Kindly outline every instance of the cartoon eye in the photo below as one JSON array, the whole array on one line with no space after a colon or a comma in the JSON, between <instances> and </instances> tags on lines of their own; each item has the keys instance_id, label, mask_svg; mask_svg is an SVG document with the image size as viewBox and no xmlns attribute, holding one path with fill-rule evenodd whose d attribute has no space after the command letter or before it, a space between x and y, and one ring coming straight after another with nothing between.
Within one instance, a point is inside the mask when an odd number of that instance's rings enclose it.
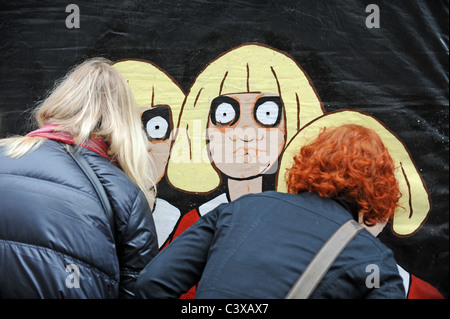
<instances>
[{"instance_id":1,"label":"cartoon eye","mask_svg":"<svg viewBox=\"0 0 450 319\"><path fill-rule=\"evenodd\" d=\"M224 102L218 105L215 111L215 121L222 125L231 123L235 118L236 114L236 112L234 108L230 103Z\"/></svg>"},{"instance_id":2,"label":"cartoon eye","mask_svg":"<svg viewBox=\"0 0 450 319\"><path fill-rule=\"evenodd\" d=\"M265 126L272 126L276 124L279 120L280 108L278 104L276 102L272 101L267 101L257 106L257 108L255 114L256 120Z\"/></svg>"},{"instance_id":3,"label":"cartoon eye","mask_svg":"<svg viewBox=\"0 0 450 319\"><path fill-rule=\"evenodd\" d=\"M166 119L160 116L156 116L152 118L146 123L146 131L149 137L153 139L162 139L166 136L168 128L169 128L169 124Z\"/></svg>"}]
</instances>

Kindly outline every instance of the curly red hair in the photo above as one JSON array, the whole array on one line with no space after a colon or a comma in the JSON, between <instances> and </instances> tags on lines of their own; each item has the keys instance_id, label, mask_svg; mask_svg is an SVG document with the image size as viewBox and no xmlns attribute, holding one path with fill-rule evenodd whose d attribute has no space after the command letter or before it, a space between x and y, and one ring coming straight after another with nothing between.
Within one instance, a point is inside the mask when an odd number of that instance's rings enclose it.
<instances>
[{"instance_id":1,"label":"curly red hair","mask_svg":"<svg viewBox=\"0 0 450 319\"><path fill-rule=\"evenodd\" d=\"M331 129L324 129L315 141L301 148L300 152L294 157L294 164L286 173L288 189L289 193L309 192L318 194L322 197L338 198L358 207L358 213L362 215L364 223L370 226L387 219L392 218L394 211L398 205L400 194L399 186L394 174L395 167L392 158L377 133L365 127L353 124L348 124Z\"/></svg>"}]
</instances>

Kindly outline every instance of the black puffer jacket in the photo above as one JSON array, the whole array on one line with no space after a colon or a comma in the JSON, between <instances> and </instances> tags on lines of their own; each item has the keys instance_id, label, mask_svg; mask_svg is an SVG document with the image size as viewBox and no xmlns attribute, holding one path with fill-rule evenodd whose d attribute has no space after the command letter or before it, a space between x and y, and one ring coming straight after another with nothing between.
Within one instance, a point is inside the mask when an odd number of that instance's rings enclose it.
<instances>
[{"instance_id":1,"label":"black puffer jacket","mask_svg":"<svg viewBox=\"0 0 450 319\"><path fill-rule=\"evenodd\" d=\"M6 157L0 147L0 298L107 298L130 297L138 274L143 268L159 251L154 223L149 206L143 194L124 172L99 154L87 149L82 150L83 156L97 174L110 200L115 216L116 238L113 238L107 219L95 190L83 173L67 152L64 144L48 139L40 148L17 159Z\"/></svg>"}]
</instances>

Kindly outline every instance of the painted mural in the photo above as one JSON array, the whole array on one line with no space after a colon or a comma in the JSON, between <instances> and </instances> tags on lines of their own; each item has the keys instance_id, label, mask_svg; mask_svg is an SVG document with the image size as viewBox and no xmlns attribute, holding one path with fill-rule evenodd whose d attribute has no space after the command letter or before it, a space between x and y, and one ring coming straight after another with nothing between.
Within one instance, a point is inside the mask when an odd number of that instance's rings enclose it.
<instances>
[{"instance_id":1,"label":"painted mural","mask_svg":"<svg viewBox=\"0 0 450 319\"><path fill-rule=\"evenodd\" d=\"M148 140L149 152L155 163L157 197L153 211L160 250L164 249L185 230L216 206L248 194L272 190L286 192L285 173L298 149L316 136L322 129L346 123L355 123L376 130L389 150L397 167L396 175L402 192L399 207L390 223L379 231L378 238L393 250L409 299L448 298L448 218L449 214L448 61L448 1L399 0L395 1L308 1L296 0L274 1L245 0L213 1L178 0L156 1L75 1L63 4L45 0L34 3L26 1L2 3L0 7L0 97L0 138L30 131L29 115L35 105L56 80L65 74L69 68L87 58L101 56L108 58L127 80L134 95ZM196 289L192 288L183 298L194 298Z\"/></svg>"},{"instance_id":2,"label":"painted mural","mask_svg":"<svg viewBox=\"0 0 450 319\"><path fill-rule=\"evenodd\" d=\"M200 195L195 208L189 210L158 196L154 213L161 250L205 214L220 204L232 201L246 194L272 190L287 192L285 177L286 168L291 166L296 152L319 134L321 129L350 123L362 125L377 131L388 148L397 168L396 174L402 195L400 203L390 224L392 232L398 236L407 237L417 232L426 220L431 208L428 190L406 146L389 128L372 116L356 110L343 110L326 113L312 81L297 62L289 54L259 43L246 43L225 52L207 65L196 78L186 96L172 77L150 62L134 59L118 61L114 65L127 79L139 106L143 125L146 130L150 144L150 154L155 161L159 181L164 176L170 187L183 193ZM399 265L406 289L411 297L433 298L442 296L434 287L414 276ZM201 196L211 193L218 189L224 191L211 199L201 200ZM195 287L183 297L192 298L195 294Z\"/></svg>"}]
</instances>

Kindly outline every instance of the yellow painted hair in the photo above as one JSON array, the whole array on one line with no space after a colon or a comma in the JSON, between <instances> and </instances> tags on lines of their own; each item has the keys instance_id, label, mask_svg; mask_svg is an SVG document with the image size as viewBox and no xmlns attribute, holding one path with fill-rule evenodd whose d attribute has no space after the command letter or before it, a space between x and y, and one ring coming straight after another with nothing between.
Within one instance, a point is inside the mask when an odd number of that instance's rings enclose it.
<instances>
[{"instance_id":1,"label":"yellow painted hair","mask_svg":"<svg viewBox=\"0 0 450 319\"><path fill-rule=\"evenodd\" d=\"M286 143L290 140L301 127L324 113L323 107L309 78L292 57L285 53L260 44L244 44L223 54L208 64L198 76L191 87L187 96L181 113L178 127L179 131L172 149L167 171L167 177L173 187L186 191L200 193L206 193L212 191L220 185L220 177L211 164L207 153L205 132L207 127L211 101L217 96L234 93L255 92L262 92L279 94L285 107L287 132Z\"/></svg>"},{"instance_id":2,"label":"yellow painted hair","mask_svg":"<svg viewBox=\"0 0 450 319\"><path fill-rule=\"evenodd\" d=\"M177 125L179 116L183 102L185 98L185 94L178 84L173 78L160 68L149 61L133 59L126 59L114 62L113 67L119 71L126 79L130 87L137 104L138 108L150 108L157 105L168 105L171 109L174 125Z\"/></svg>"}]
</instances>

